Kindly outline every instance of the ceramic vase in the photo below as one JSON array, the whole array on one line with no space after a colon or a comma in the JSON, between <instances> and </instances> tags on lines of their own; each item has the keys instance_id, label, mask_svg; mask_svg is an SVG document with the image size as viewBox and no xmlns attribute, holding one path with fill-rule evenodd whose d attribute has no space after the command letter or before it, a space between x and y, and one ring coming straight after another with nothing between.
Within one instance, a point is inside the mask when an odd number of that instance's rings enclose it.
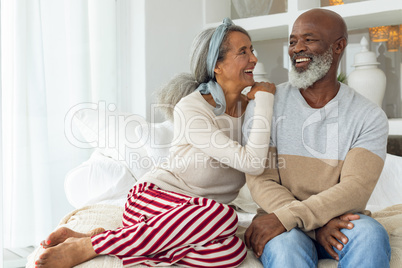
<instances>
[{"instance_id":1,"label":"ceramic vase","mask_svg":"<svg viewBox=\"0 0 402 268\"><path fill-rule=\"evenodd\" d=\"M354 65L355 69L351 72L347 79L348 85L362 95L378 105L381 108L384 96L386 87L386 77L383 71L376 66L380 64L377 61L375 53L368 50L368 43L367 38L363 37L360 43L362 47L361 52L356 54L354 60Z\"/></svg>"},{"instance_id":2,"label":"ceramic vase","mask_svg":"<svg viewBox=\"0 0 402 268\"><path fill-rule=\"evenodd\" d=\"M256 16L266 15L268 14L271 7L272 3L273 0L232 0L232 3L237 12L240 17L240 18L244 18Z\"/></svg>"},{"instance_id":3,"label":"ceramic vase","mask_svg":"<svg viewBox=\"0 0 402 268\"><path fill-rule=\"evenodd\" d=\"M265 69L264 64L259 61L258 61L255 67L253 72L254 76L254 78L255 82L269 82L267 74ZM257 58L258 60L258 55L256 50L254 50L254 54Z\"/></svg>"}]
</instances>

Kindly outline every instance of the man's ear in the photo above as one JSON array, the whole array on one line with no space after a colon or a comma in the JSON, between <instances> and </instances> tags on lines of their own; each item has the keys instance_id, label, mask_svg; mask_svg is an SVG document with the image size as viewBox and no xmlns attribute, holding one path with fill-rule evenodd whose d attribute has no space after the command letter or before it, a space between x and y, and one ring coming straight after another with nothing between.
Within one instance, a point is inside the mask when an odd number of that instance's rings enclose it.
<instances>
[{"instance_id":1,"label":"man's ear","mask_svg":"<svg viewBox=\"0 0 402 268\"><path fill-rule=\"evenodd\" d=\"M335 42L335 50L334 48L335 53L339 54L340 55L342 54L346 47L347 43L347 41L345 37L343 37L341 38Z\"/></svg>"}]
</instances>

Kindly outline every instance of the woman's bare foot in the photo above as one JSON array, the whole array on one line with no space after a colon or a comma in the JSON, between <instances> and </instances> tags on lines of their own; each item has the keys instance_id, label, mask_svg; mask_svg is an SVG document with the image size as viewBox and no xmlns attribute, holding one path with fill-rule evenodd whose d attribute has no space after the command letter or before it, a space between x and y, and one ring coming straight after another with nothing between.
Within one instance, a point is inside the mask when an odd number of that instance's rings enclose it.
<instances>
[{"instance_id":1,"label":"woman's bare foot","mask_svg":"<svg viewBox=\"0 0 402 268\"><path fill-rule=\"evenodd\" d=\"M97 228L87 233L80 233L70 229L66 227L60 227L49 235L47 239L42 241L41 244L44 248L48 248L53 247L65 241L69 238L77 238L90 237L97 234L101 233L105 231L103 228Z\"/></svg>"},{"instance_id":2,"label":"woman's bare foot","mask_svg":"<svg viewBox=\"0 0 402 268\"><path fill-rule=\"evenodd\" d=\"M92 246L91 237L76 238L68 238L62 243L56 246L45 249L44 253L40 255L38 259L35 263L35 267L40 268L70 268L98 256L94 250Z\"/></svg>"}]
</instances>

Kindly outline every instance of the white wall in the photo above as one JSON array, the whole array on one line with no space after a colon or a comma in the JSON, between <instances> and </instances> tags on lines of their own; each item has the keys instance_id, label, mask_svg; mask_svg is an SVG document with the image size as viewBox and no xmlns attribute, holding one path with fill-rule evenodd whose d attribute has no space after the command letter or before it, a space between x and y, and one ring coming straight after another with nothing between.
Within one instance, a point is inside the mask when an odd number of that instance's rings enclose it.
<instances>
[{"instance_id":1,"label":"white wall","mask_svg":"<svg viewBox=\"0 0 402 268\"><path fill-rule=\"evenodd\" d=\"M289 58L287 52L287 39L273 39L275 40L253 42L253 45L257 53L258 61L264 65L269 81L278 84L282 83L288 80L288 70L284 66L284 61L288 62ZM285 45L285 51L283 50Z\"/></svg>"},{"instance_id":2,"label":"white wall","mask_svg":"<svg viewBox=\"0 0 402 268\"><path fill-rule=\"evenodd\" d=\"M189 57L191 44L194 38L201 30L203 26L202 1L198 0L147 0L146 3L146 63L146 79L147 83L146 87L147 111L147 119L152 120L152 111L150 105L152 105L154 99L152 93L159 88L176 74L182 72L189 72Z\"/></svg>"},{"instance_id":3,"label":"white wall","mask_svg":"<svg viewBox=\"0 0 402 268\"><path fill-rule=\"evenodd\" d=\"M141 0L136 2L136 5L131 7L133 16L133 33L132 40L134 48L131 53L132 71L133 80L132 82L134 95L131 98L133 105L132 112L144 116L149 120L153 121L151 108L154 98L153 93L175 75L181 72L189 72L189 58L191 43L196 34L202 30L203 26L203 0ZM155 121L160 121L163 119L159 116Z\"/></svg>"}]
</instances>

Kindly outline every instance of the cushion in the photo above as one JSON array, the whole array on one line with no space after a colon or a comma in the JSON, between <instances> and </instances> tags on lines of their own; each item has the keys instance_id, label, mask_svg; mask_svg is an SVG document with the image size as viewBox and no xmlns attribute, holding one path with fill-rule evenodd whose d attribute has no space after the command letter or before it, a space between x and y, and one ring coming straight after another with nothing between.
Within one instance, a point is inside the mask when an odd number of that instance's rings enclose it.
<instances>
[{"instance_id":1,"label":"cushion","mask_svg":"<svg viewBox=\"0 0 402 268\"><path fill-rule=\"evenodd\" d=\"M393 155L391 154L387 154L386 157L383 170L371 196L369 200L367 205L367 209L373 212L381 210L392 205L398 204L402 204L402 157Z\"/></svg>"},{"instance_id":2,"label":"cushion","mask_svg":"<svg viewBox=\"0 0 402 268\"><path fill-rule=\"evenodd\" d=\"M135 128L135 133L140 140L144 147L147 152L147 154L152 160L154 166L158 166L167 161L169 156L169 151L173 137L173 123L170 121L166 121L161 123L149 123L140 125Z\"/></svg>"},{"instance_id":3,"label":"cushion","mask_svg":"<svg viewBox=\"0 0 402 268\"><path fill-rule=\"evenodd\" d=\"M236 199L229 204L235 206L237 210L242 211L249 213L256 214L259 207L254 201L248 188L246 183L240 190L238 195Z\"/></svg>"},{"instance_id":4,"label":"cushion","mask_svg":"<svg viewBox=\"0 0 402 268\"><path fill-rule=\"evenodd\" d=\"M128 193L135 183L136 181L125 165L114 159L105 156L97 150L91 155L90 159L70 171L66 176L64 185L66 196L70 204L77 208L87 205L93 204L107 200L113 200L120 201L123 205Z\"/></svg>"},{"instance_id":5,"label":"cushion","mask_svg":"<svg viewBox=\"0 0 402 268\"><path fill-rule=\"evenodd\" d=\"M173 138L173 124L168 121L161 123L151 124L139 117L125 113L114 112L96 107L77 110L72 119L72 124L74 136L72 138L76 146L84 148L96 148L90 159L72 170L65 177L65 191L70 204L76 208L101 202L114 200L118 204L124 203L128 192L135 182L147 172L151 171L154 167L167 161L171 142Z\"/></svg>"},{"instance_id":6,"label":"cushion","mask_svg":"<svg viewBox=\"0 0 402 268\"><path fill-rule=\"evenodd\" d=\"M91 108L81 109L76 112L72 119L72 123L73 133L80 133L83 140L78 140L75 136L73 140L79 148L97 148L99 152L116 160L125 165L136 179L140 178L153 167L151 161L142 158L147 157L147 153L139 137L137 137L134 130L138 126L147 122L140 116L114 111L96 106Z\"/></svg>"}]
</instances>

